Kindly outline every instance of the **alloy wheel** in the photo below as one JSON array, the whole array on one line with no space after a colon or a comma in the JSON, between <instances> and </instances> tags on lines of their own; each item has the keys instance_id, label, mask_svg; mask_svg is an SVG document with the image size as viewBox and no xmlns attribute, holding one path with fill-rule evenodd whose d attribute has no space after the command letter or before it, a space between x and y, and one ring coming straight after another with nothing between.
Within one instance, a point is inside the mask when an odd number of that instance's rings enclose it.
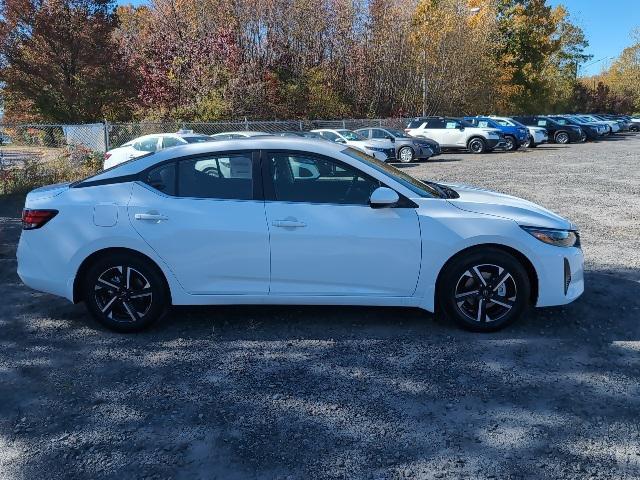
<instances>
[{"instance_id":1,"label":"alloy wheel","mask_svg":"<svg viewBox=\"0 0 640 480\"><path fill-rule=\"evenodd\" d=\"M505 136L506 150L511 151L515 150L515 142L513 138L509 136L507 136L506 138Z\"/></svg>"},{"instance_id":2,"label":"alloy wheel","mask_svg":"<svg viewBox=\"0 0 640 480\"><path fill-rule=\"evenodd\" d=\"M138 270L128 265L121 265L108 268L98 276L94 286L95 303L105 317L113 321L123 323L132 323L139 322L149 311L153 302L153 295L150 281Z\"/></svg>"},{"instance_id":3,"label":"alloy wheel","mask_svg":"<svg viewBox=\"0 0 640 480\"><path fill-rule=\"evenodd\" d=\"M556 142L560 144L566 144L569 142L569 138L568 134L564 132L561 132L556 135Z\"/></svg>"},{"instance_id":4,"label":"alloy wheel","mask_svg":"<svg viewBox=\"0 0 640 480\"><path fill-rule=\"evenodd\" d=\"M398 155L400 162L404 163L408 163L412 161L413 159L413 152L411 148L409 147L402 147L399 152L399 155Z\"/></svg>"},{"instance_id":5,"label":"alloy wheel","mask_svg":"<svg viewBox=\"0 0 640 480\"><path fill-rule=\"evenodd\" d=\"M455 304L459 312L471 321L479 323L486 323L497 322L507 315L516 304L517 296L517 289L515 280L512 274L503 267L493 264L480 264L467 269L458 279L455 290Z\"/></svg>"},{"instance_id":6,"label":"alloy wheel","mask_svg":"<svg viewBox=\"0 0 640 480\"><path fill-rule=\"evenodd\" d=\"M484 149L484 145L481 139L474 139L470 142L469 147L469 149L474 153L482 153Z\"/></svg>"}]
</instances>

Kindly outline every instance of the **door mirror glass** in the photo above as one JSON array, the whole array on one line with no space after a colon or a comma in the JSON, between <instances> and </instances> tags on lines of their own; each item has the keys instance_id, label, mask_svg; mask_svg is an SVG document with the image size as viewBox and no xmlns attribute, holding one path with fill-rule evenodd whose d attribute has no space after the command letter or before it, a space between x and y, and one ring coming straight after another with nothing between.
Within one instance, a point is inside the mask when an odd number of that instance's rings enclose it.
<instances>
[{"instance_id":1,"label":"door mirror glass","mask_svg":"<svg viewBox=\"0 0 640 480\"><path fill-rule=\"evenodd\" d=\"M372 208L380 208L391 207L397 204L400 200L399 196L397 192L389 188L385 187L380 187L373 191L370 198L369 203Z\"/></svg>"},{"instance_id":2,"label":"door mirror glass","mask_svg":"<svg viewBox=\"0 0 640 480\"><path fill-rule=\"evenodd\" d=\"M392 135L387 135L387 137L385 137L393 143L395 143L395 137L391 136Z\"/></svg>"}]
</instances>

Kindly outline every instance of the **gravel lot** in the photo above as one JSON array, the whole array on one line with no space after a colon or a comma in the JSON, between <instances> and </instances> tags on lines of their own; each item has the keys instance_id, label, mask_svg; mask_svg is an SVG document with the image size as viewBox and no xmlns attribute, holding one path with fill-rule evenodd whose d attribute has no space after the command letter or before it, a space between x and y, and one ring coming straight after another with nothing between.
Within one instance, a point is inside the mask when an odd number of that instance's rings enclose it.
<instances>
[{"instance_id":1,"label":"gravel lot","mask_svg":"<svg viewBox=\"0 0 640 480\"><path fill-rule=\"evenodd\" d=\"M470 183L525 197L569 217L581 226L588 267L583 298L568 307L538 310L504 332L486 335L467 333L418 310L393 308L253 307L180 308L147 333L125 336L105 331L88 318L83 306L29 290L17 279L15 256L22 199L0 198L0 478L182 478L186 479L315 478L524 478L627 479L640 477L640 136L630 135L593 144L562 146L551 145L524 152L483 155L445 154L430 162L404 168L417 177Z\"/></svg>"}]
</instances>

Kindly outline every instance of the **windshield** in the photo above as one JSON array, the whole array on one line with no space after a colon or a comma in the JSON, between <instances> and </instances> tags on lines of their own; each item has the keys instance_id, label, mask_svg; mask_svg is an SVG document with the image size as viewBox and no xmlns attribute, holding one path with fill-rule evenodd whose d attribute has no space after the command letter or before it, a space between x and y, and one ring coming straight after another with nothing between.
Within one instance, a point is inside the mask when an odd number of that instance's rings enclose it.
<instances>
[{"instance_id":1,"label":"windshield","mask_svg":"<svg viewBox=\"0 0 640 480\"><path fill-rule=\"evenodd\" d=\"M445 198L445 195L436 188L418 180L399 169L366 154L358 150L351 148L347 148L341 152L389 176L421 197L430 198Z\"/></svg>"},{"instance_id":2,"label":"windshield","mask_svg":"<svg viewBox=\"0 0 640 480\"><path fill-rule=\"evenodd\" d=\"M395 129L387 129L387 132L391 134L393 136L399 138L413 138L403 132L403 131Z\"/></svg>"},{"instance_id":3,"label":"windshield","mask_svg":"<svg viewBox=\"0 0 640 480\"><path fill-rule=\"evenodd\" d=\"M361 141L365 140L365 138L354 132L349 130L337 130L337 133L343 137L348 141Z\"/></svg>"}]
</instances>

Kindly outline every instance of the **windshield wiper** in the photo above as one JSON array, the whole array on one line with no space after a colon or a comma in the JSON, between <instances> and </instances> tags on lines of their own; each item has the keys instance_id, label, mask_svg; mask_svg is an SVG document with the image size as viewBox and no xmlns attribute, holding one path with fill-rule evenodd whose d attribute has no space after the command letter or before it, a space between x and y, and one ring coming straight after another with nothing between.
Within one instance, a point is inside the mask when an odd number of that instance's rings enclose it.
<instances>
[{"instance_id":1,"label":"windshield wiper","mask_svg":"<svg viewBox=\"0 0 640 480\"><path fill-rule=\"evenodd\" d=\"M441 184L434 182L430 181L422 180L426 184L427 184L433 188L441 194L442 198L449 199L454 199L459 198L459 194L451 188Z\"/></svg>"}]
</instances>

